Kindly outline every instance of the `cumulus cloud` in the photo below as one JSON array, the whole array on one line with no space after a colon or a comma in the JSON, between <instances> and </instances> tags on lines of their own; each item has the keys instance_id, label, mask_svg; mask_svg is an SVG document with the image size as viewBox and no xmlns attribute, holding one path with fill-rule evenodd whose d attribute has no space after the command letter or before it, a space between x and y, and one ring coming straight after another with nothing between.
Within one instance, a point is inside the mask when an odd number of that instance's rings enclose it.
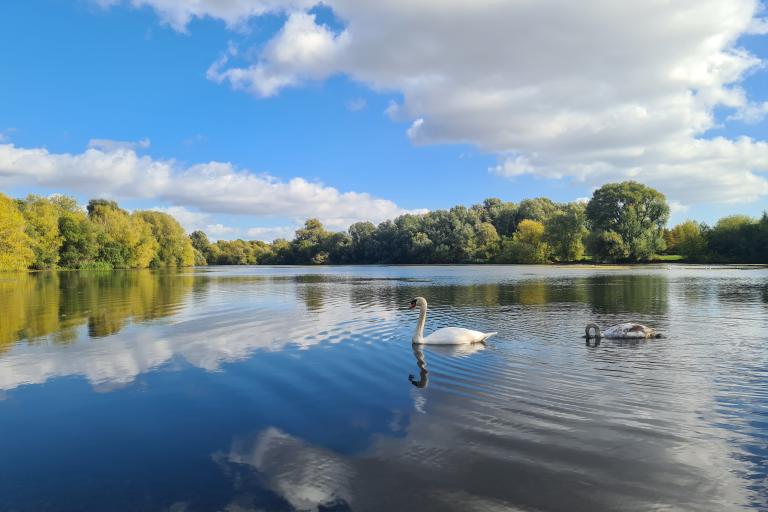
<instances>
[{"instance_id":1,"label":"cumulus cloud","mask_svg":"<svg viewBox=\"0 0 768 512\"><path fill-rule=\"evenodd\" d=\"M245 0L231 2L163 0L141 0L133 3L155 7L163 20L182 26L193 17L209 16L231 24L268 11L289 13L281 30L263 47L254 60L236 63L228 53L209 69L209 78L261 96L275 96L281 89L342 73L377 90L399 92L403 100L387 109L391 117L413 122L406 134L417 144L466 142L498 155L500 164L491 171L510 178L525 174L555 179L566 178L592 186L602 181L632 178L657 186L681 203L755 200L768 194L765 141L750 139L708 139L704 134L716 125L715 108L732 109L732 119L754 123L765 117L766 105L752 102L740 85L744 78L762 67L762 61L738 45L740 35L767 33L758 0L682 0L671 3L648 0L635 2L546 0L541 2L491 1L479 8L475 0L421 1L327 0L321 3L331 10L344 29L336 30L319 22L307 8L320 2Z\"/></svg>"},{"instance_id":2,"label":"cumulus cloud","mask_svg":"<svg viewBox=\"0 0 768 512\"><path fill-rule=\"evenodd\" d=\"M236 89L242 89L264 97L272 96L284 87L295 85L304 80L318 80L326 78L334 69L349 41L348 33L334 34L327 26L316 24L316 15L299 11L291 13L281 30L266 46L262 52L260 62L247 68L227 66L230 57L237 55L231 45L227 52L208 69L207 77L219 83L227 81Z\"/></svg>"},{"instance_id":3,"label":"cumulus cloud","mask_svg":"<svg viewBox=\"0 0 768 512\"><path fill-rule=\"evenodd\" d=\"M266 174L257 174L236 167L229 163L215 161L189 166L184 166L172 160L157 160L145 155L138 155L134 149L121 146L105 149L90 148L80 154L52 153L43 148L24 148L9 144L0 144L0 187L10 187L16 185L31 185L106 197L156 199L174 206L181 206L205 214L221 213L250 215L262 217L285 216L301 219L309 217L318 217L330 226L345 227L358 220L382 221L406 212L391 201L374 197L367 193L341 192L334 188L298 177L285 181ZM213 234L231 233L225 226L210 225L205 228ZM200 222L200 218L177 211L188 223Z\"/></svg>"}]
</instances>

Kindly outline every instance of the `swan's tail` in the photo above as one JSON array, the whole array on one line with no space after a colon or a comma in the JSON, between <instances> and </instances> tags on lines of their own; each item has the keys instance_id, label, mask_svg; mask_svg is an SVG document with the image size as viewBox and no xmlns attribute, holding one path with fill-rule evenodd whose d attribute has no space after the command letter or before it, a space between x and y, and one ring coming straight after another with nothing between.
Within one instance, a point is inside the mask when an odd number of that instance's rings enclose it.
<instances>
[{"instance_id":1,"label":"swan's tail","mask_svg":"<svg viewBox=\"0 0 768 512\"><path fill-rule=\"evenodd\" d=\"M486 341L487 340L493 336L499 333L495 332L491 332L489 333L485 333L485 335L482 341Z\"/></svg>"}]
</instances>

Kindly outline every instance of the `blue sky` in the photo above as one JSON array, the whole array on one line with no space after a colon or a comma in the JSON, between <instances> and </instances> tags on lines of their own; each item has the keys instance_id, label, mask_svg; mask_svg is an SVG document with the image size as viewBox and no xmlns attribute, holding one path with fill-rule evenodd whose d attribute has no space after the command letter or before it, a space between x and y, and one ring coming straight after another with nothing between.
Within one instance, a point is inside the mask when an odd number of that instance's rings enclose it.
<instances>
[{"instance_id":1,"label":"blue sky","mask_svg":"<svg viewBox=\"0 0 768 512\"><path fill-rule=\"evenodd\" d=\"M723 25L707 1L693 3L690 25L660 28L658 11L614 12L597 1L580 20L567 11L517 12L513 2L487 13L463 0L446 13L438 2L394 2L386 8L341 0L320 8L310 1L244 0L227 10L214 0L202 1L197 11L175 0L95 1L32 0L0 4L0 44L4 50L3 78L0 84L0 189L10 195L63 192L84 201L97 195L113 197L127 208L168 208L190 228L204 228L215 238L268 238L289 233L305 216L316 215L338 230L358 219L379 220L405 211L473 204L491 196L513 201L543 195L562 202L587 197L600 183L632 178L660 188L674 204L673 222L689 217L711 222L728 213L759 214L768 207L768 121L768 76L761 61L768 58L761 8L755 2L735 0L728 13L735 21ZM648 26L636 33L590 30L590 26L642 26L646 14ZM234 172L241 180L221 189L215 199L212 184L229 180ZM145 179L158 163L168 175L159 181ZM197 169L211 162L230 163L227 169ZM709 35L725 42L700 50ZM560 37L584 48L551 43ZM647 48L646 33L661 45ZM702 71L695 63L714 62ZM564 30L557 16L570 20ZM120 167L114 174L105 161ZM666 51L672 43L681 51Z\"/></svg>"}]
</instances>

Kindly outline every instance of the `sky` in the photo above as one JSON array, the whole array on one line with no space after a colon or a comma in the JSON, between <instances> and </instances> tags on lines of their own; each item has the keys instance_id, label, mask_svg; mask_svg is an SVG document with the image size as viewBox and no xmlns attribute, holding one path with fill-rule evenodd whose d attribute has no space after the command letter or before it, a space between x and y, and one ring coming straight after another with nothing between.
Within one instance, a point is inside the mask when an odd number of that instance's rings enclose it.
<instances>
[{"instance_id":1,"label":"sky","mask_svg":"<svg viewBox=\"0 0 768 512\"><path fill-rule=\"evenodd\" d=\"M116 199L126 209L158 209L173 214L189 230L204 229L212 239L289 237L306 218L318 217L330 228L339 230L358 220L382 221L404 213L475 204L490 196L514 202L541 195L560 202L584 199L603 183L632 179L661 190L672 204L672 224L690 218L710 223L727 214L759 215L768 208L768 10L756 0L639 0L635 2L548 0L324 0L27 0L0 2L0 191L12 196L64 193L84 202L97 197Z\"/></svg>"}]
</instances>

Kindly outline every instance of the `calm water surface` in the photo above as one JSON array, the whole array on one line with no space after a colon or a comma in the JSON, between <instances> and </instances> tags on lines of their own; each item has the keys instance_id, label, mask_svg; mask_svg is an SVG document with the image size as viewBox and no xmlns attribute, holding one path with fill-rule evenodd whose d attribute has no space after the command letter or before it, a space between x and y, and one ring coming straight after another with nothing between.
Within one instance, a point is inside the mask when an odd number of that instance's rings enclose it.
<instances>
[{"instance_id":1,"label":"calm water surface","mask_svg":"<svg viewBox=\"0 0 768 512\"><path fill-rule=\"evenodd\" d=\"M761 268L720 268L438 267L248 267L149 272L0 275L0 511L97 511L482 510L569 511L628 510L764 510L768 508L768 270ZM431 303L426 332L449 324L500 333L484 347L414 350L410 341L418 315L406 303L419 294ZM585 323L609 324L633 319L659 328L667 338L637 342L610 341L587 347L582 337Z\"/></svg>"}]
</instances>

